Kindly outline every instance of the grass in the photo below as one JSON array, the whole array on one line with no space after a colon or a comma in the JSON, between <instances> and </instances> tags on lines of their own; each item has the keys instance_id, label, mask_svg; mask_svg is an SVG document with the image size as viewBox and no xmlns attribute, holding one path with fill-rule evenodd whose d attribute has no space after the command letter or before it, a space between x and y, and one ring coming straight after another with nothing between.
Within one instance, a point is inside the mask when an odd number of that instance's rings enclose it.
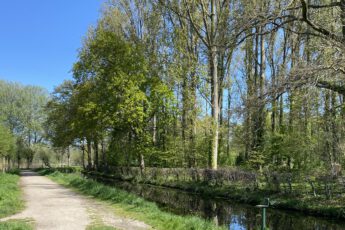
<instances>
[{"instance_id":1,"label":"grass","mask_svg":"<svg viewBox=\"0 0 345 230\"><path fill-rule=\"evenodd\" d=\"M133 218L144 222L150 225L156 229L167 230L220 230L225 228L215 226L214 224L201 218L194 216L180 216L160 210L156 204L152 202L149 202L137 196L122 190L99 183L92 180L83 178L80 174L66 174L58 172L52 172L48 170L41 170L40 173L44 175L45 174L54 181L67 187L73 188L83 194L92 196L98 199L107 201L111 203L117 214L127 217Z\"/></svg>"},{"instance_id":2,"label":"grass","mask_svg":"<svg viewBox=\"0 0 345 230\"><path fill-rule=\"evenodd\" d=\"M0 222L0 230L33 230L34 228L32 222L31 222L27 220L10 220L12 221Z\"/></svg>"},{"instance_id":3,"label":"grass","mask_svg":"<svg viewBox=\"0 0 345 230\"><path fill-rule=\"evenodd\" d=\"M12 174L0 173L0 218L12 215L20 211L24 208L24 204L22 200L21 193L19 186L19 175L18 177L19 171L14 169L11 173ZM32 230L33 226L32 222L28 220L9 220L11 221L0 222L0 230Z\"/></svg>"},{"instance_id":4,"label":"grass","mask_svg":"<svg viewBox=\"0 0 345 230\"><path fill-rule=\"evenodd\" d=\"M10 174L0 173L0 218L1 218L14 214L18 212L24 208L24 206L23 202L21 198L21 192L19 186L19 176Z\"/></svg>"},{"instance_id":5,"label":"grass","mask_svg":"<svg viewBox=\"0 0 345 230\"><path fill-rule=\"evenodd\" d=\"M89 226L85 229L88 230L116 230L116 228L109 226L108 226L101 224L94 224Z\"/></svg>"}]
</instances>

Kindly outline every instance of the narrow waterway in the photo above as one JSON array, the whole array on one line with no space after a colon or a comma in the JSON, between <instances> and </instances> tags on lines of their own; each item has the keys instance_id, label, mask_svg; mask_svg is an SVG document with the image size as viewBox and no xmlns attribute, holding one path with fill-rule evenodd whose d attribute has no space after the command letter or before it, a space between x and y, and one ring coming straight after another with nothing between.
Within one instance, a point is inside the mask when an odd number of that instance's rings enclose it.
<instances>
[{"instance_id":1,"label":"narrow waterway","mask_svg":"<svg viewBox=\"0 0 345 230\"><path fill-rule=\"evenodd\" d=\"M261 223L261 210L253 206L238 203L224 200L216 200L205 198L179 190L148 185L140 184L134 184L120 181L102 180L105 183L141 196L147 200L155 202L160 208L179 215L196 215L214 222L215 224L225 226L231 230L253 230L260 229ZM328 219L305 215L300 212L284 211L273 209L267 209L267 226L271 230L345 230L345 221Z\"/></svg>"}]
</instances>

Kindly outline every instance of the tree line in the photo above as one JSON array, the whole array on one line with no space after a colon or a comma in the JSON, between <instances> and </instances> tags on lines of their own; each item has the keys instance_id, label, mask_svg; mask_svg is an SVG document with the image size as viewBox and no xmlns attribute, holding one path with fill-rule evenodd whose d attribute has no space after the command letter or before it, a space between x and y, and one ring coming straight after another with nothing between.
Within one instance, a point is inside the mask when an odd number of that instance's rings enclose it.
<instances>
[{"instance_id":1,"label":"tree line","mask_svg":"<svg viewBox=\"0 0 345 230\"><path fill-rule=\"evenodd\" d=\"M79 54L79 59L73 66L74 80L64 84L69 84L66 96L57 89L53 107L65 112L63 117L53 108L52 113L71 122L69 134L63 134L68 145L78 139L85 148L88 168L107 164L151 166L170 167L209 167L215 169L219 166L243 165L260 170L264 166L280 170L309 170L316 167L327 170L343 162L343 86L342 53L344 42L344 3L332 1L241 1L237 0L209 1L109 1L97 25L89 30ZM52 123L59 124L53 118ZM93 148L94 156L90 156Z\"/></svg>"},{"instance_id":2,"label":"tree line","mask_svg":"<svg viewBox=\"0 0 345 230\"><path fill-rule=\"evenodd\" d=\"M73 79L66 81L56 88L44 109L46 120L42 123L46 128L46 141L56 147L67 150L71 145L79 148L82 153L80 163L86 168L99 168L107 166L140 166L142 170L146 166L163 167L210 168L238 166L259 170L267 169L281 171L310 171L315 170L333 172L344 164L344 77L343 54L345 42L345 1L323 0L255 0L251 1L235 0L177 0L159 1L120 0L108 2L102 10L102 14L96 25L87 32L73 68Z\"/></svg>"},{"instance_id":3,"label":"tree line","mask_svg":"<svg viewBox=\"0 0 345 230\"><path fill-rule=\"evenodd\" d=\"M44 122L46 118L45 112L43 110L48 100L48 92L42 88L34 86L25 86L17 83L13 83L4 81L0 81L0 155L3 170L13 167L19 167L22 165L28 167L31 165L33 160L35 151L33 146L37 146L44 142L45 131Z\"/></svg>"}]
</instances>

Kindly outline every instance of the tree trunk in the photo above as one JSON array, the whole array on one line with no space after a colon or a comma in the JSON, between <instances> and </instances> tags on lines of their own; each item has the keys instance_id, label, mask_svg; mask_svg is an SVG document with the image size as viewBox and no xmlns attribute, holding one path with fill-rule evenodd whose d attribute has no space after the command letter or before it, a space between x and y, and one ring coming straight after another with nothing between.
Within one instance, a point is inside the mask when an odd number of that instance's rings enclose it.
<instances>
[{"instance_id":1,"label":"tree trunk","mask_svg":"<svg viewBox=\"0 0 345 230\"><path fill-rule=\"evenodd\" d=\"M81 148L82 152L82 164L84 170L85 168L85 148L84 141L83 139Z\"/></svg>"},{"instance_id":2,"label":"tree trunk","mask_svg":"<svg viewBox=\"0 0 345 230\"><path fill-rule=\"evenodd\" d=\"M144 174L145 166L144 156L141 152L139 155L140 166L141 174L142 176Z\"/></svg>"},{"instance_id":3,"label":"tree trunk","mask_svg":"<svg viewBox=\"0 0 345 230\"><path fill-rule=\"evenodd\" d=\"M106 160L105 145L103 137L101 143L101 147L102 161L102 166L106 166Z\"/></svg>"},{"instance_id":4,"label":"tree trunk","mask_svg":"<svg viewBox=\"0 0 345 230\"><path fill-rule=\"evenodd\" d=\"M11 159L8 155L7 160L7 168L8 166L7 170L10 170L11 168Z\"/></svg>"},{"instance_id":5,"label":"tree trunk","mask_svg":"<svg viewBox=\"0 0 345 230\"><path fill-rule=\"evenodd\" d=\"M6 161L5 157L2 157L2 172L5 173L6 169Z\"/></svg>"},{"instance_id":6,"label":"tree trunk","mask_svg":"<svg viewBox=\"0 0 345 230\"><path fill-rule=\"evenodd\" d=\"M227 102L227 146L227 157L230 158L230 152L231 136L231 127L230 129L231 123L231 84L229 83L228 93Z\"/></svg>"},{"instance_id":7,"label":"tree trunk","mask_svg":"<svg viewBox=\"0 0 345 230\"><path fill-rule=\"evenodd\" d=\"M324 130L326 139L325 140L325 144L324 151L326 155L326 158L328 158L330 169L332 169L332 166L334 162L334 160L332 152L332 143L331 138L332 140L331 129L331 122L330 99L330 92L327 90L325 93L325 102L324 100L325 105L324 110L325 110L324 115L325 122L324 126Z\"/></svg>"},{"instance_id":8,"label":"tree trunk","mask_svg":"<svg viewBox=\"0 0 345 230\"><path fill-rule=\"evenodd\" d=\"M220 130L223 126L223 102L224 94L223 96L224 91L223 88L223 84L222 80L223 80L225 76L224 65L223 67L224 58L224 54L222 54L220 60L218 64L218 80L220 77L220 80L218 82L219 87L218 100L219 115L218 120L219 124L219 128ZM223 133L221 132L219 132L218 145L218 159L220 155L222 150L223 142Z\"/></svg>"},{"instance_id":9,"label":"tree trunk","mask_svg":"<svg viewBox=\"0 0 345 230\"><path fill-rule=\"evenodd\" d=\"M336 101L336 97L335 92L332 92L331 95L331 118L330 116L331 123L332 149L332 151L334 162L339 163L340 161L338 146L339 142L338 133L338 127L336 121L337 117L336 116L336 108L337 106Z\"/></svg>"},{"instance_id":10,"label":"tree trunk","mask_svg":"<svg viewBox=\"0 0 345 230\"><path fill-rule=\"evenodd\" d=\"M211 34L212 40L210 48L211 48L209 56L210 71L211 77L211 91L212 97L211 95L212 115L212 144L211 155L209 158L210 162L209 163L209 167L213 169L217 169L218 163L218 150L219 128L219 106L218 102L219 98L218 69L218 52L217 47L215 43L216 35L217 18L216 9L216 0L211 0Z\"/></svg>"},{"instance_id":11,"label":"tree trunk","mask_svg":"<svg viewBox=\"0 0 345 230\"><path fill-rule=\"evenodd\" d=\"M212 102L212 145L209 167L213 169L217 169L218 152L218 148L219 126L219 120L218 122L219 117L218 90L218 80L217 67L218 63L217 56L217 47L213 45L210 56L211 61L210 66L211 77L212 97L211 104Z\"/></svg>"},{"instance_id":12,"label":"tree trunk","mask_svg":"<svg viewBox=\"0 0 345 230\"><path fill-rule=\"evenodd\" d=\"M277 85L276 74L276 66L275 68L274 58L275 54L274 49L275 40L273 37L271 43L272 44L270 48L272 51L271 57L270 60L270 67L271 71L272 85L273 91L275 90ZM276 125L277 109L277 94L275 91L273 94L272 105L271 124L271 132L274 133L275 133L276 129ZM274 36L276 35L271 35Z\"/></svg>"},{"instance_id":13,"label":"tree trunk","mask_svg":"<svg viewBox=\"0 0 345 230\"><path fill-rule=\"evenodd\" d=\"M256 102L252 101L250 103L252 106L251 126L252 134L252 141L251 145L250 150L256 150L256 149L258 145L258 130L259 116L259 111L258 104L260 103L258 90L258 85L259 79L258 81L259 75L259 29L257 26L255 29L256 33L254 43L255 41L254 55L253 53L254 63L254 70L253 83L252 81L253 87L252 85L253 93L253 97L249 99L254 100L255 98Z\"/></svg>"},{"instance_id":14,"label":"tree trunk","mask_svg":"<svg viewBox=\"0 0 345 230\"><path fill-rule=\"evenodd\" d=\"M285 31L284 35L283 52L283 56L281 72L282 72L281 76L283 76L285 75L286 70L286 66L287 48L287 41L288 37ZM284 112L284 108L283 95L280 95L279 98L279 121L278 119L279 127L279 131L282 132L283 126ZM280 83L284 81L282 77L279 78Z\"/></svg>"},{"instance_id":15,"label":"tree trunk","mask_svg":"<svg viewBox=\"0 0 345 230\"><path fill-rule=\"evenodd\" d=\"M253 137L252 150L257 151L262 146L263 140L264 131L265 113L264 108L265 110L265 105L263 96L264 94L264 89L265 67L265 58L264 39L264 35L260 35L262 28L256 28L257 34L255 40L255 55L254 53L255 61L254 84L254 94L257 102L253 102L254 106L253 125Z\"/></svg>"},{"instance_id":16,"label":"tree trunk","mask_svg":"<svg viewBox=\"0 0 345 230\"><path fill-rule=\"evenodd\" d=\"M92 159L91 154L92 154L91 150L92 152L92 148L90 139L87 139L87 161L88 163L87 168L90 170L92 167Z\"/></svg>"},{"instance_id":17,"label":"tree trunk","mask_svg":"<svg viewBox=\"0 0 345 230\"><path fill-rule=\"evenodd\" d=\"M189 102L188 93L189 93L187 81L188 81L188 77L187 74L188 74L185 70L184 72L185 76L183 76L182 89L182 100L183 104L182 113L182 137L182 142L183 152L184 162L188 162L188 158L189 158L187 151L186 145L186 134L188 127L187 123L189 111Z\"/></svg>"},{"instance_id":18,"label":"tree trunk","mask_svg":"<svg viewBox=\"0 0 345 230\"><path fill-rule=\"evenodd\" d=\"M67 150L67 166L70 167L70 148L68 145Z\"/></svg>"},{"instance_id":19,"label":"tree trunk","mask_svg":"<svg viewBox=\"0 0 345 230\"><path fill-rule=\"evenodd\" d=\"M154 146L156 146L157 142L157 118L155 113L153 116L153 128L152 141Z\"/></svg>"},{"instance_id":20,"label":"tree trunk","mask_svg":"<svg viewBox=\"0 0 345 230\"><path fill-rule=\"evenodd\" d=\"M97 170L98 170L99 164L99 151L98 140L99 139L95 138L94 143L94 166L96 169Z\"/></svg>"},{"instance_id":21,"label":"tree trunk","mask_svg":"<svg viewBox=\"0 0 345 230\"><path fill-rule=\"evenodd\" d=\"M254 94L254 80L255 76L253 76L253 40L249 39L246 41L245 48L245 60L246 80L247 88L245 105L246 107L245 114L245 118L244 122L245 128L244 132L245 132L245 147L244 156L240 159L243 160L248 160L251 151L253 139L253 135L252 128L253 123L252 114L253 114L252 101Z\"/></svg>"},{"instance_id":22,"label":"tree trunk","mask_svg":"<svg viewBox=\"0 0 345 230\"><path fill-rule=\"evenodd\" d=\"M259 109L259 114L258 135L258 147L262 147L263 143L265 124L265 119L266 115L265 110L264 93L265 81L266 59L264 41L264 35L261 35L260 40L260 69L259 90L259 99L260 97L259 104L260 102ZM260 28L261 32L262 28Z\"/></svg>"},{"instance_id":23,"label":"tree trunk","mask_svg":"<svg viewBox=\"0 0 345 230\"><path fill-rule=\"evenodd\" d=\"M190 141L189 146L189 167L192 168L196 166L196 135L197 129L196 125L197 115L197 102L196 87L197 81L196 72L193 70L191 74L191 85L190 89L191 93L191 100L192 106L190 114L190 132L189 137Z\"/></svg>"},{"instance_id":24,"label":"tree trunk","mask_svg":"<svg viewBox=\"0 0 345 230\"><path fill-rule=\"evenodd\" d=\"M289 94L289 131L292 132L293 132L294 128L294 124L293 124L295 117L295 99L294 90L292 89L290 89ZM295 36L291 36L291 68L292 70L295 66L298 60L299 54L299 37L297 34L297 40ZM289 81L292 82L292 80Z\"/></svg>"}]
</instances>

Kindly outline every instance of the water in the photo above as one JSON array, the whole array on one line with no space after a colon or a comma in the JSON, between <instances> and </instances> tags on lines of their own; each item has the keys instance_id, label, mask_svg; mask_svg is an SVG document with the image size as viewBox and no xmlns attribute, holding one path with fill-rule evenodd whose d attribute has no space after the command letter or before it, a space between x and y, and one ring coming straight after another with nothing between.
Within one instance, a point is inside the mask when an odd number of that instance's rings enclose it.
<instances>
[{"instance_id":1,"label":"water","mask_svg":"<svg viewBox=\"0 0 345 230\"><path fill-rule=\"evenodd\" d=\"M196 215L214 222L216 224L226 226L231 230L253 230L260 229L261 223L261 210L253 206L238 203L229 201L203 198L198 195L188 193L178 190L149 185L137 184L132 184L127 182L117 181L106 181L106 183L138 195L150 201L157 203L161 209L180 215ZM271 230L345 230L345 222L340 220L335 220L305 215L301 212L283 211L270 208L267 211L267 226Z\"/></svg>"}]
</instances>

